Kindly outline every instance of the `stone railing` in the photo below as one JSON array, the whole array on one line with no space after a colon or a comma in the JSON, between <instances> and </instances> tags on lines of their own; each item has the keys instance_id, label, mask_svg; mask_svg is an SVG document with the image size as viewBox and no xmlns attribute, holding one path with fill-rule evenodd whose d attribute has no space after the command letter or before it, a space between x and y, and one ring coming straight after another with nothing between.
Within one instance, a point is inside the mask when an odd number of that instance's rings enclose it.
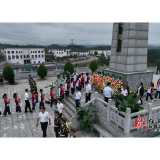
<instances>
[{"instance_id":1,"label":"stone railing","mask_svg":"<svg viewBox=\"0 0 160 160\"><path fill-rule=\"evenodd\" d=\"M86 108L92 103L96 106L96 111L106 117L108 123L113 122L116 126L121 128L122 129L123 129L125 134L130 134L131 131L136 129L134 125L135 125L135 119L138 118L142 117L145 122L149 125L149 121L150 119L154 120L155 124L160 118L160 106L152 108L152 104L150 103L148 103L148 109L145 109L138 112L132 113L131 112L130 108L128 108L127 107L126 112L117 111L119 110L114 106L110 104L112 100L110 98L108 103L99 98L98 97L98 92L95 92L95 98L94 98L90 101L88 103L84 104L84 101L81 101L81 107ZM77 118L80 116L76 113L71 119L71 125L73 128L77 128L80 124L77 120Z\"/></svg>"},{"instance_id":2,"label":"stone railing","mask_svg":"<svg viewBox=\"0 0 160 160\"><path fill-rule=\"evenodd\" d=\"M157 66L155 67L147 67L148 70L153 71L156 75L157 73Z\"/></svg>"}]
</instances>

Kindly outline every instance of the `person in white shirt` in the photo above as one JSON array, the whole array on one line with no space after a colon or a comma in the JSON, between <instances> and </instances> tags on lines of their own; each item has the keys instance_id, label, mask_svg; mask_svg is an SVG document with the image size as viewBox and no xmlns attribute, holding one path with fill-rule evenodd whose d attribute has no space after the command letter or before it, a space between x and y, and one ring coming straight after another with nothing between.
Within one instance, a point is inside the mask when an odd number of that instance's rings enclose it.
<instances>
[{"instance_id":1,"label":"person in white shirt","mask_svg":"<svg viewBox=\"0 0 160 160\"><path fill-rule=\"evenodd\" d=\"M26 102L25 109L25 113L29 112L27 110L28 107L30 111L30 113L32 113L31 107L30 106L30 102L28 101L32 98L29 98L29 92L28 94L29 90L27 88L25 91L25 104Z\"/></svg>"},{"instance_id":2,"label":"person in white shirt","mask_svg":"<svg viewBox=\"0 0 160 160\"><path fill-rule=\"evenodd\" d=\"M81 93L78 88L77 86L76 88L76 101L75 99L76 104L76 108L80 107L79 104L80 106L81 97Z\"/></svg>"},{"instance_id":3,"label":"person in white shirt","mask_svg":"<svg viewBox=\"0 0 160 160\"><path fill-rule=\"evenodd\" d=\"M105 100L108 104L108 98L109 100L114 92L112 91L114 90L109 87L111 84L109 81L107 84L107 88L106 86L103 91L104 97L104 102Z\"/></svg>"},{"instance_id":4,"label":"person in white shirt","mask_svg":"<svg viewBox=\"0 0 160 160\"><path fill-rule=\"evenodd\" d=\"M73 74L74 81L76 82L78 74L76 73L76 69Z\"/></svg>"},{"instance_id":5,"label":"person in white shirt","mask_svg":"<svg viewBox=\"0 0 160 160\"><path fill-rule=\"evenodd\" d=\"M57 109L59 112L59 117L61 118L63 114L64 110L63 104L61 103L60 99L58 99L57 108Z\"/></svg>"},{"instance_id":6,"label":"person in white shirt","mask_svg":"<svg viewBox=\"0 0 160 160\"><path fill-rule=\"evenodd\" d=\"M155 100L156 102L158 94L159 94L159 99L157 100L160 100L160 81L158 81L157 84L157 89L155 97L154 101Z\"/></svg>"},{"instance_id":7,"label":"person in white shirt","mask_svg":"<svg viewBox=\"0 0 160 160\"><path fill-rule=\"evenodd\" d=\"M43 107L42 106L41 111L38 116L37 121L36 127L37 126L38 128L38 123L40 118L41 128L43 132L43 137L44 137L48 136L46 134L48 123L48 119L49 121L49 125L51 125L51 121L49 115L49 113L45 111L45 107Z\"/></svg>"},{"instance_id":8,"label":"person in white shirt","mask_svg":"<svg viewBox=\"0 0 160 160\"><path fill-rule=\"evenodd\" d=\"M89 83L88 85L88 81L85 82L86 88L86 103L91 100L91 87Z\"/></svg>"},{"instance_id":9,"label":"person in white shirt","mask_svg":"<svg viewBox=\"0 0 160 160\"><path fill-rule=\"evenodd\" d=\"M121 92L121 94L125 96L125 97L128 96L127 86L124 86Z\"/></svg>"}]
</instances>

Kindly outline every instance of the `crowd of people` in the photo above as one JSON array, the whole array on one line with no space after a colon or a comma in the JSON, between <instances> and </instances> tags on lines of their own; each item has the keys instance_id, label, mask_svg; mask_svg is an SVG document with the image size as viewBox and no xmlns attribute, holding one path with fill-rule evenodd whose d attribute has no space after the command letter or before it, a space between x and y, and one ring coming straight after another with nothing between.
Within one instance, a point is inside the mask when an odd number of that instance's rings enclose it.
<instances>
[{"instance_id":1,"label":"crowd of people","mask_svg":"<svg viewBox=\"0 0 160 160\"><path fill-rule=\"evenodd\" d=\"M55 110L54 129L56 137L68 137L68 133L73 139L75 136L75 131L73 128L69 128L66 124L67 119L63 116L64 114L63 99L64 101L64 94L66 94L65 98L68 98L71 90L71 96L75 95L75 106L76 110L79 106L80 108L81 96L81 91L86 88L86 103L91 100L91 87L89 83L90 78L87 72L85 77L84 79L83 73L79 74L75 71L74 72L70 81L70 75L68 71L67 72L67 76L66 74L67 79L64 86L64 90L62 87L62 84L60 84L58 91L59 98L55 97L53 90L53 88L50 88L49 97L51 104L50 102L50 107L53 107L53 102L57 110ZM29 112L31 113L36 110L36 104L39 100L39 110L41 111L38 116L36 126L38 126L38 124L39 120L41 124L41 128L43 132L43 137L47 137L46 133L48 124L49 121L49 125L51 125L51 121L49 117L49 113L46 110L44 102L45 98L45 94L43 93L43 89L39 89L39 97L38 95L38 91L36 83L30 75L29 76L29 81L31 96L29 94L29 90L25 88L25 113ZM159 101L160 99L160 78L157 82L157 90L154 100L153 98L153 94L154 86L153 82L150 82L147 90L146 101L144 102L147 102L149 96L152 101L157 100L158 93L159 95ZM108 102L109 99L111 99L113 94L114 94L114 90L110 87L111 83L109 81L103 91L104 97L104 101ZM115 96L119 99L122 100L122 99L121 95L126 96L125 97L129 95L130 91L129 90L128 82L126 81L124 84L123 88L119 88L118 90L118 94ZM4 104L4 111L3 116L6 116L7 114L11 114L10 107L9 108L10 100L9 98L8 100L7 94L3 94ZM138 94L139 96L140 94L141 98L137 103L141 104L142 105L143 103L142 98L144 95L144 89L142 81L137 88L137 93L133 95L133 98L136 98ZM14 92L13 96L15 103L16 107L16 111L17 115L22 113L20 105L20 98L18 98L18 94ZM114 106L118 107L119 103L120 102L116 101ZM30 103L30 99L32 104L32 109ZM1 116L1 111L0 114Z\"/></svg>"}]
</instances>

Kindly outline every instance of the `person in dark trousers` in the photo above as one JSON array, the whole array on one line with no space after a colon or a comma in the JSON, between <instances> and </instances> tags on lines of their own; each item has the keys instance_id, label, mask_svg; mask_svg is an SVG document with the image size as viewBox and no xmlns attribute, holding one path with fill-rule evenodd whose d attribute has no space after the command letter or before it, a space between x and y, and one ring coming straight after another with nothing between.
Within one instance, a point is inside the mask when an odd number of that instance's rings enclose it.
<instances>
[{"instance_id":1,"label":"person in dark trousers","mask_svg":"<svg viewBox=\"0 0 160 160\"><path fill-rule=\"evenodd\" d=\"M32 109L34 112L36 104L36 100L35 91L32 90L31 98L32 102Z\"/></svg>"},{"instance_id":2,"label":"person in dark trousers","mask_svg":"<svg viewBox=\"0 0 160 160\"><path fill-rule=\"evenodd\" d=\"M25 109L25 113L29 112L27 110L28 107L30 111L32 114L32 111L30 106L30 102L28 101L32 98L29 98L29 92L28 94L29 90L27 88L25 91L25 104L26 102Z\"/></svg>"},{"instance_id":3,"label":"person in dark trousers","mask_svg":"<svg viewBox=\"0 0 160 160\"><path fill-rule=\"evenodd\" d=\"M65 87L66 96L68 99L69 93L69 85L68 80L66 80Z\"/></svg>"},{"instance_id":4,"label":"person in dark trousers","mask_svg":"<svg viewBox=\"0 0 160 160\"><path fill-rule=\"evenodd\" d=\"M154 101L155 100L156 102L158 94L159 94L159 99L157 100L160 100L160 81L158 81L157 84L157 89L155 97Z\"/></svg>"},{"instance_id":5,"label":"person in dark trousers","mask_svg":"<svg viewBox=\"0 0 160 160\"><path fill-rule=\"evenodd\" d=\"M142 99L144 94L144 90L143 83L141 82L138 87L137 90L137 95L140 95L141 97L140 102L141 100L141 105L143 105L143 103Z\"/></svg>"},{"instance_id":6,"label":"person in dark trousers","mask_svg":"<svg viewBox=\"0 0 160 160\"><path fill-rule=\"evenodd\" d=\"M45 107L43 107L42 106L41 111L38 116L37 121L36 127L37 126L38 128L38 123L40 118L41 128L43 132L43 137L44 137L48 136L46 135L48 124L48 119L49 121L49 125L51 125L51 119L50 121L49 113L45 111Z\"/></svg>"},{"instance_id":7,"label":"person in dark trousers","mask_svg":"<svg viewBox=\"0 0 160 160\"><path fill-rule=\"evenodd\" d=\"M118 93L115 97L120 100L122 101L123 100L121 96L122 96L121 93L121 88L119 88L118 91ZM118 105L120 104L116 99L115 104L115 105L118 109Z\"/></svg>"},{"instance_id":8,"label":"person in dark trousers","mask_svg":"<svg viewBox=\"0 0 160 160\"><path fill-rule=\"evenodd\" d=\"M84 90L84 80L83 73L81 73L81 83Z\"/></svg>"},{"instance_id":9,"label":"person in dark trousers","mask_svg":"<svg viewBox=\"0 0 160 160\"><path fill-rule=\"evenodd\" d=\"M76 89L76 101L75 99L76 105L76 109L81 106L78 105L80 105L81 99L81 93L77 87Z\"/></svg>"},{"instance_id":10,"label":"person in dark trousers","mask_svg":"<svg viewBox=\"0 0 160 160\"><path fill-rule=\"evenodd\" d=\"M125 85L127 87L128 95L130 92L129 91L128 80L127 82L126 80Z\"/></svg>"},{"instance_id":11,"label":"person in dark trousers","mask_svg":"<svg viewBox=\"0 0 160 160\"><path fill-rule=\"evenodd\" d=\"M61 138L65 138L68 137L68 133L69 131L67 125L66 127L66 123L67 119L65 117L61 117L61 122L60 133L59 137Z\"/></svg>"},{"instance_id":12,"label":"person in dark trousers","mask_svg":"<svg viewBox=\"0 0 160 160\"><path fill-rule=\"evenodd\" d=\"M149 101L148 100L148 96L150 96L150 98L152 101L153 102L154 101L152 96L153 92L154 88L153 90L154 85L153 82L150 82L148 88L147 92L146 101L145 102Z\"/></svg>"},{"instance_id":13,"label":"person in dark trousers","mask_svg":"<svg viewBox=\"0 0 160 160\"><path fill-rule=\"evenodd\" d=\"M89 83L88 85L88 81L85 82L86 90L86 103L91 100L91 87Z\"/></svg>"},{"instance_id":14,"label":"person in dark trousers","mask_svg":"<svg viewBox=\"0 0 160 160\"><path fill-rule=\"evenodd\" d=\"M54 129L56 137L59 137L59 135L61 124L61 120L59 116L59 111L55 110L55 114L54 125Z\"/></svg>"},{"instance_id":15,"label":"person in dark trousers","mask_svg":"<svg viewBox=\"0 0 160 160\"><path fill-rule=\"evenodd\" d=\"M4 87L3 79L3 75L1 73L0 76L0 86L3 87Z\"/></svg>"},{"instance_id":16,"label":"person in dark trousers","mask_svg":"<svg viewBox=\"0 0 160 160\"><path fill-rule=\"evenodd\" d=\"M61 101L62 102L64 98L64 92L62 88L62 84L60 84L59 90L58 94L59 92L59 96Z\"/></svg>"},{"instance_id":17,"label":"person in dark trousers","mask_svg":"<svg viewBox=\"0 0 160 160\"><path fill-rule=\"evenodd\" d=\"M64 112L64 108L62 103L61 103L60 99L58 99L57 108L57 109L59 112L59 117L61 118Z\"/></svg>"},{"instance_id":18,"label":"person in dark trousers","mask_svg":"<svg viewBox=\"0 0 160 160\"><path fill-rule=\"evenodd\" d=\"M49 95L51 102L51 107L50 105L51 109L53 105L53 100L55 102L55 106L57 106L57 101L54 96L53 93L53 88L51 88L50 91L50 97Z\"/></svg>"},{"instance_id":19,"label":"person in dark trousers","mask_svg":"<svg viewBox=\"0 0 160 160\"><path fill-rule=\"evenodd\" d=\"M79 91L81 92L82 87L81 82L80 74L77 78L79 86Z\"/></svg>"},{"instance_id":20,"label":"person in dark trousers","mask_svg":"<svg viewBox=\"0 0 160 160\"><path fill-rule=\"evenodd\" d=\"M43 91L44 90L40 89L39 102L40 102L39 107L40 111L41 109L41 107L45 107L44 104L44 96Z\"/></svg>"},{"instance_id":21,"label":"person in dark trousers","mask_svg":"<svg viewBox=\"0 0 160 160\"><path fill-rule=\"evenodd\" d=\"M76 138L76 134L75 136L76 130L70 127L69 134L71 139L72 138Z\"/></svg>"},{"instance_id":22,"label":"person in dark trousers","mask_svg":"<svg viewBox=\"0 0 160 160\"><path fill-rule=\"evenodd\" d=\"M8 114L6 113L11 114L9 104L10 104L10 100L7 98L7 94L4 94L3 96L5 108L4 110L4 114L2 115L6 116Z\"/></svg>"},{"instance_id":23,"label":"person in dark trousers","mask_svg":"<svg viewBox=\"0 0 160 160\"><path fill-rule=\"evenodd\" d=\"M71 95L73 96L74 95L76 83L75 83L73 78L71 78Z\"/></svg>"},{"instance_id":24,"label":"person in dark trousers","mask_svg":"<svg viewBox=\"0 0 160 160\"><path fill-rule=\"evenodd\" d=\"M68 70L67 69L67 74L66 75L68 83L70 84L70 74Z\"/></svg>"},{"instance_id":25,"label":"person in dark trousers","mask_svg":"<svg viewBox=\"0 0 160 160\"><path fill-rule=\"evenodd\" d=\"M14 93L13 98L15 99L16 109L16 111L17 115L19 111L19 115L21 112L21 108L19 102L20 104L20 101L18 97L18 94L16 93Z\"/></svg>"}]
</instances>

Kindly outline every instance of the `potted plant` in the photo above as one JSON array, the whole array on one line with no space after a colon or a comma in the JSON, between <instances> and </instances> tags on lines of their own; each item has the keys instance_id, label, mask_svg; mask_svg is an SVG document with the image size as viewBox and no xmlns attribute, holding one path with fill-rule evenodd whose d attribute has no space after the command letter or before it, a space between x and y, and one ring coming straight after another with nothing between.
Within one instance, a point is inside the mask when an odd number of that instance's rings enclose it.
<instances>
[{"instance_id":1,"label":"potted plant","mask_svg":"<svg viewBox=\"0 0 160 160\"><path fill-rule=\"evenodd\" d=\"M53 81L51 85L47 84L49 85L44 88L46 88L50 87L51 88L55 88L54 84L56 83L56 80L53 84Z\"/></svg>"},{"instance_id":2,"label":"potted plant","mask_svg":"<svg viewBox=\"0 0 160 160\"><path fill-rule=\"evenodd\" d=\"M135 99L132 94L130 94L126 97L122 95L121 96L121 101L119 98L115 98L118 103L119 103L118 108L119 111L126 112L126 109L127 107L131 109L131 113L136 112L140 110L145 109L139 105L141 104L136 103L140 100L141 96L137 96Z\"/></svg>"},{"instance_id":3,"label":"potted plant","mask_svg":"<svg viewBox=\"0 0 160 160\"><path fill-rule=\"evenodd\" d=\"M93 113L95 113L98 111L95 111L95 108L96 106L92 104L90 104L88 109L80 107L77 109L77 113L80 115L77 119L77 121L81 122L80 123L80 127L81 131L85 130L86 133L87 131L87 133L91 131L91 127L92 123L95 123L95 120L91 120Z\"/></svg>"}]
</instances>

